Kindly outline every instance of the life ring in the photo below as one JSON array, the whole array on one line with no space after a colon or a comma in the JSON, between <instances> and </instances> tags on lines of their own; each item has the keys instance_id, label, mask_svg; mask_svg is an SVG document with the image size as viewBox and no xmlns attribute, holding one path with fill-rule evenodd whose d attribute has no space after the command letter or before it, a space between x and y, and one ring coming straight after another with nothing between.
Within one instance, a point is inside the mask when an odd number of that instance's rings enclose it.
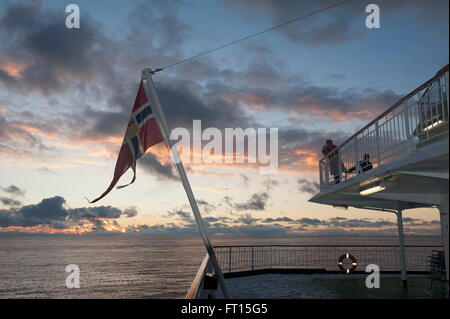
<instances>
[{"instance_id":1,"label":"life ring","mask_svg":"<svg viewBox=\"0 0 450 319\"><path fill-rule=\"evenodd\" d=\"M357 263L356 258L352 255L347 253L340 256L338 260L338 265L340 270L345 273L348 274L352 273L357 267ZM343 264L343 260L346 259L350 259L352 263L351 262L352 267L350 268L345 268Z\"/></svg>"}]
</instances>

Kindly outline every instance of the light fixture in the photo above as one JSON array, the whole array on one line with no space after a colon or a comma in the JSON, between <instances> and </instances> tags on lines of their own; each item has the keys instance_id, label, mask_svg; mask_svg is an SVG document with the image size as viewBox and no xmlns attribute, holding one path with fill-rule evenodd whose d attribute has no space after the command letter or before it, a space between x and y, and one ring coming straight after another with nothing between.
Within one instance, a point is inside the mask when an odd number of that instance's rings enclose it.
<instances>
[{"instance_id":1,"label":"light fixture","mask_svg":"<svg viewBox=\"0 0 450 319\"><path fill-rule=\"evenodd\" d=\"M363 196L369 195L374 193L382 191L386 189L386 187L380 183L380 184L373 186L369 187L371 188L361 189L360 191L360 195Z\"/></svg>"},{"instance_id":2,"label":"light fixture","mask_svg":"<svg viewBox=\"0 0 450 319\"><path fill-rule=\"evenodd\" d=\"M424 131L427 131L433 128L438 126L444 122L445 121L439 120L438 121L431 124L424 129Z\"/></svg>"},{"instance_id":3,"label":"light fixture","mask_svg":"<svg viewBox=\"0 0 450 319\"><path fill-rule=\"evenodd\" d=\"M338 209L344 210L348 210L348 206L340 205L333 205L333 208Z\"/></svg>"}]
</instances>

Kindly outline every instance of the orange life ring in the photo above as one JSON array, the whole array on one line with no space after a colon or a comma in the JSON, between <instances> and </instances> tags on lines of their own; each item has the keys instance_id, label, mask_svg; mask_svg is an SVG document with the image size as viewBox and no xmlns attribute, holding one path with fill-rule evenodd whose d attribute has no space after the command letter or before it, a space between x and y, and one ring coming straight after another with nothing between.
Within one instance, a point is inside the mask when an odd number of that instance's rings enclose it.
<instances>
[{"instance_id":1,"label":"orange life ring","mask_svg":"<svg viewBox=\"0 0 450 319\"><path fill-rule=\"evenodd\" d=\"M338 265L340 270L345 273L348 274L352 273L357 267L357 263L356 258L352 255L347 253L340 256L338 260ZM350 268L345 268L343 264L343 260L346 259L350 259L352 263L351 262L352 267Z\"/></svg>"}]
</instances>

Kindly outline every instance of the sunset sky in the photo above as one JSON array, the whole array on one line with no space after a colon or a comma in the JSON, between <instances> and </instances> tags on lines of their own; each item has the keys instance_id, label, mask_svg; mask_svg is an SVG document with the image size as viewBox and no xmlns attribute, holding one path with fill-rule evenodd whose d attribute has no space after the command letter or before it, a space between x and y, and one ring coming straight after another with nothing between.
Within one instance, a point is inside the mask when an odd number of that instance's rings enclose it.
<instances>
[{"instance_id":1,"label":"sunset sky","mask_svg":"<svg viewBox=\"0 0 450 319\"><path fill-rule=\"evenodd\" d=\"M93 1L14 1L0 0L0 235L63 233L179 235L196 235L197 230L186 196L166 149L162 144L152 147L137 164L137 178L135 183L121 190L114 190L100 202L91 205L84 199L98 197L109 185L138 86L142 69L161 67L333 4L340 1L211 0ZM274 235L383 235L396 233L395 215L352 209L345 211L307 202L318 189L318 162L325 139L332 138L337 145L405 95L430 78L449 61L449 34L448 1L380 0L381 29L367 29L365 8L370 2L355 0L344 5L155 74L154 80L170 126L191 129L193 120L201 119L203 128L276 127L279 131L279 166L276 174L261 175L256 164L184 164L210 234ZM406 234L440 235L438 209L419 209L404 212ZM75 2L81 9L80 29L67 29L65 6ZM131 169L118 184L126 184L132 177Z\"/></svg>"}]
</instances>

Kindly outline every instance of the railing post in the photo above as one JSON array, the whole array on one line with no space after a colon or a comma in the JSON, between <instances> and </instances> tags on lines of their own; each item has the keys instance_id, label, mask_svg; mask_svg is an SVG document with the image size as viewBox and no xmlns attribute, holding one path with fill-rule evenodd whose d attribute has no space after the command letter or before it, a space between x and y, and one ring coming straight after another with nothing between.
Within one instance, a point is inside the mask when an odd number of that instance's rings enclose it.
<instances>
[{"instance_id":1,"label":"railing post","mask_svg":"<svg viewBox=\"0 0 450 319\"><path fill-rule=\"evenodd\" d=\"M342 180L342 165L341 154L341 150L342 149L338 148L337 157L338 155L338 166L339 178L339 182L343 181Z\"/></svg>"},{"instance_id":2,"label":"railing post","mask_svg":"<svg viewBox=\"0 0 450 319\"><path fill-rule=\"evenodd\" d=\"M361 170L358 153L359 153L358 146L358 140L356 135L355 137L355 168L356 174L359 175Z\"/></svg>"},{"instance_id":3,"label":"railing post","mask_svg":"<svg viewBox=\"0 0 450 319\"><path fill-rule=\"evenodd\" d=\"M447 122L449 121L449 117L448 119L449 113L449 103L450 105L449 96L449 71L445 72L445 87L446 91L447 105ZM443 110L443 113L445 113L445 110Z\"/></svg>"},{"instance_id":4,"label":"railing post","mask_svg":"<svg viewBox=\"0 0 450 319\"><path fill-rule=\"evenodd\" d=\"M324 190L323 189L323 173L322 168L323 170L322 164L322 160L319 160L319 170L320 186L320 191Z\"/></svg>"},{"instance_id":5,"label":"railing post","mask_svg":"<svg viewBox=\"0 0 450 319\"><path fill-rule=\"evenodd\" d=\"M251 268L253 272L254 269L254 248L252 245L251 250Z\"/></svg>"},{"instance_id":6,"label":"railing post","mask_svg":"<svg viewBox=\"0 0 450 319\"><path fill-rule=\"evenodd\" d=\"M399 241L400 258L401 274L401 278L403 285L403 287L407 287L406 261L405 256L404 238L403 225L402 214L402 210L398 210L396 214L397 216L398 229Z\"/></svg>"},{"instance_id":7,"label":"railing post","mask_svg":"<svg viewBox=\"0 0 450 319\"><path fill-rule=\"evenodd\" d=\"M410 131L410 125L409 110L408 106L405 106L404 114L404 118L405 128L406 132L405 133L408 151L409 152L413 151L412 146L412 135Z\"/></svg>"},{"instance_id":8,"label":"railing post","mask_svg":"<svg viewBox=\"0 0 450 319\"><path fill-rule=\"evenodd\" d=\"M379 128L379 124L378 119L375 123L376 140L376 144L377 160L377 166L379 167L381 164L381 154L380 137Z\"/></svg>"},{"instance_id":9,"label":"railing post","mask_svg":"<svg viewBox=\"0 0 450 319\"><path fill-rule=\"evenodd\" d=\"M231 274L232 264L232 248L230 245L229 250L229 260L228 264L229 262L229 266L228 269L229 267L229 271Z\"/></svg>"}]
</instances>

